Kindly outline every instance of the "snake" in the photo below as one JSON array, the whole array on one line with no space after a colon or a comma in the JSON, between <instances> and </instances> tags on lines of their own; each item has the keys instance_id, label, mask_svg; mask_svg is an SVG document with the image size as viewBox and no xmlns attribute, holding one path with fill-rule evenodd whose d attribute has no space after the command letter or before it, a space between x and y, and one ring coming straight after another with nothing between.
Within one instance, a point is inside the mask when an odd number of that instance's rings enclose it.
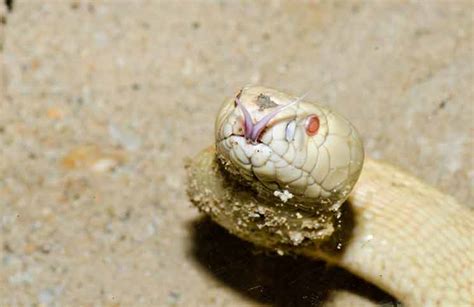
<instances>
[{"instance_id":1,"label":"snake","mask_svg":"<svg viewBox=\"0 0 474 307\"><path fill-rule=\"evenodd\" d=\"M246 86L221 106L215 121L215 144L203 150L187 163L188 180L187 189L191 202L218 224L242 239L281 254L298 254L342 267L392 295L405 306L474 306L474 213L468 207L395 166L365 157L362 138L353 125L343 116L331 109L306 100L304 96L297 97L263 86Z\"/></svg>"}]
</instances>

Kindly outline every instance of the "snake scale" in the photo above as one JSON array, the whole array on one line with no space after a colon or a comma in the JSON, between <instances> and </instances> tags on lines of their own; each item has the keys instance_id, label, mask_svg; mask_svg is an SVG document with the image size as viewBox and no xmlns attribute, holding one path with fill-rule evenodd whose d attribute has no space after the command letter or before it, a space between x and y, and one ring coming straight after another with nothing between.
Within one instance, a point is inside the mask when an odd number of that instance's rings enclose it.
<instances>
[{"instance_id":1,"label":"snake scale","mask_svg":"<svg viewBox=\"0 0 474 307\"><path fill-rule=\"evenodd\" d=\"M393 166L364 157L362 142L355 128L343 117L331 110L272 89L256 86L244 87L235 97L224 103L217 117L215 130L216 144L201 152L188 165L188 193L192 202L216 222L240 238L282 253L297 253L313 258L322 259L346 269L385 290L407 306L474 306L474 213L455 200Z\"/></svg>"}]
</instances>

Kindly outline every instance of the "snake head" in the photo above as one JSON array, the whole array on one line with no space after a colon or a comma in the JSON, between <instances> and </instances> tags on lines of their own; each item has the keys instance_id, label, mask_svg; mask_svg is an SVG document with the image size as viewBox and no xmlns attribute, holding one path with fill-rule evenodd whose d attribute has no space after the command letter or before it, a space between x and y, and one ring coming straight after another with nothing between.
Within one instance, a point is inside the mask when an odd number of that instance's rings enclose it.
<instances>
[{"instance_id":1,"label":"snake head","mask_svg":"<svg viewBox=\"0 0 474 307\"><path fill-rule=\"evenodd\" d=\"M254 86L244 87L233 99L225 102L217 116L215 133L217 154L230 171L252 185L258 185L257 189L287 199L295 196L293 201L312 202L316 199L321 202L331 201L335 198L345 199L359 175L363 159L363 149L361 141L353 126L341 116L324 107L304 101L304 97L294 97L272 89Z\"/></svg>"}]
</instances>

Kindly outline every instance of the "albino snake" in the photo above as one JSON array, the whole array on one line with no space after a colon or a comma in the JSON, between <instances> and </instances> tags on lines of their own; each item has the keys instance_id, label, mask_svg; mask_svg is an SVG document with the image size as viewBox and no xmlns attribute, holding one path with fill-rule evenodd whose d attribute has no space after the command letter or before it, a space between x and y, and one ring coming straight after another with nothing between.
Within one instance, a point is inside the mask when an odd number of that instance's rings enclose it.
<instances>
[{"instance_id":1,"label":"albino snake","mask_svg":"<svg viewBox=\"0 0 474 307\"><path fill-rule=\"evenodd\" d=\"M474 306L474 214L466 207L417 179L390 165L364 158L362 143L356 131L348 121L333 111L274 90L262 87L245 87L235 97L224 103L217 117L215 131L216 145L205 150L188 164L188 193L193 203L219 224L241 238L282 253L297 253L328 261L350 271L383 289L408 306Z\"/></svg>"}]
</instances>

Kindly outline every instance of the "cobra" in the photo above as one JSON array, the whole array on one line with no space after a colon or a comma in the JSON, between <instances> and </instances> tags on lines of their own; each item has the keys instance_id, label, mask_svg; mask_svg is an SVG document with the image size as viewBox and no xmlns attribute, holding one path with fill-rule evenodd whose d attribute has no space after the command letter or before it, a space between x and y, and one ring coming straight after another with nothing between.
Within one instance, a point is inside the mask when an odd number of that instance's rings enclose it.
<instances>
[{"instance_id":1,"label":"cobra","mask_svg":"<svg viewBox=\"0 0 474 307\"><path fill-rule=\"evenodd\" d=\"M474 304L474 247L472 239L474 232L474 217L471 210L414 177L392 166L366 158L365 163L362 142L356 130L344 117L329 109L269 88L253 86L243 88L239 93L224 103L217 115L215 130L216 145L205 150L188 164L188 193L193 203L219 224L244 240L284 253L297 253L316 258L341 266L383 289L408 306L457 306Z\"/></svg>"}]
</instances>

